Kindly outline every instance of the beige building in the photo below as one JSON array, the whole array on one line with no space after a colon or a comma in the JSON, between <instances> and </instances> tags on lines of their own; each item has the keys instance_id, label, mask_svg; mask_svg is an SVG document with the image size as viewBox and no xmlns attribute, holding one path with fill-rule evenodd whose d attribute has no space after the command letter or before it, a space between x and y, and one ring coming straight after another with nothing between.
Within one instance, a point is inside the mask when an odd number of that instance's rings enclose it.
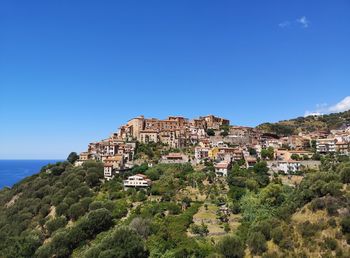
<instances>
[{"instance_id":1,"label":"beige building","mask_svg":"<svg viewBox=\"0 0 350 258\"><path fill-rule=\"evenodd\" d=\"M158 136L158 132L154 130L142 130L144 131L140 131L140 135L139 140L141 143L147 143L152 142L157 143L159 141Z\"/></svg>"}]
</instances>

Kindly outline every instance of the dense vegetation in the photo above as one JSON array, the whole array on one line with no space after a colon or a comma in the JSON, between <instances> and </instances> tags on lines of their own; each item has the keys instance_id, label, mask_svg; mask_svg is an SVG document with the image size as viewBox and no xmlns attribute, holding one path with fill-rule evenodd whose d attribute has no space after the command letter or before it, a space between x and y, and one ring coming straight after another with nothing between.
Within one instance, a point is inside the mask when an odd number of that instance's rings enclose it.
<instances>
[{"instance_id":1,"label":"dense vegetation","mask_svg":"<svg viewBox=\"0 0 350 258\"><path fill-rule=\"evenodd\" d=\"M319 130L323 130L328 131L333 129L337 129L345 125L350 125L350 111L345 111L345 112L329 114L326 115L316 116L299 117L294 119L282 121L275 123L265 123L258 126L258 128L266 132L271 133L275 133L279 135L285 135L283 136L289 135L296 134L300 132L311 132Z\"/></svg>"},{"instance_id":2,"label":"dense vegetation","mask_svg":"<svg viewBox=\"0 0 350 258\"><path fill-rule=\"evenodd\" d=\"M349 257L350 237L349 193L350 173L350 164L348 158L338 158L330 156L322 159L321 171L308 172L297 187L283 184L279 175L269 175L266 162L260 162L253 168L243 170L238 163L234 165L227 179L215 177L211 161L193 168L190 164L155 165L151 167L145 164L136 167L127 174L119 176L108 182L103 182L102 163L92 161L86 162L80 167L75 167L68 161L46 166L38 174L25 179L10 189L0 190L0 257L175 257L238 257L258 255L265 257L332 257ZM152 188L143 190L124 189L122 183L123 178L134 173L144 173L154 181ZM217 224L223 229L219 235L214 235L212 222L208 216L211 209L215 210ZM139 153L152 152L154 147L142 146ZM233 217L238 219L236 228L232 226ZM229 214L225 213L225 207L229 208ZM72 161L76 157L72 156L68 159Z\"/></svg>"}]
</instances>

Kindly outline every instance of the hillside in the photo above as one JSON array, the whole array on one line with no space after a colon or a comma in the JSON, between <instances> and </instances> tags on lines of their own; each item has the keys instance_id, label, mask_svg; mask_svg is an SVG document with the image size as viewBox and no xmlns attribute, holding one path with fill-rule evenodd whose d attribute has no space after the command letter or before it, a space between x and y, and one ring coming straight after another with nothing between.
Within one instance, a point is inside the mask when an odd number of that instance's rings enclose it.
<instances>
[{"instance_id":1,"label":"hillside","mask_svg":"<svg viewBox=\"0 0 350 258\"><path fill-rule=\"evenodd\" d=\"M145 164L136 167L128 174L116 177L108 182L103 182L102 164L94 161L85 162L82 167L75 167L67 161L44 167L38 174L25 179L10 189L3 189L0 193L0 257L133 257L250 257L254 256L273 257L350 257L350 186L350 164L346 159L341 163L331 158L323 159L321 172L311 172L295 187L282 184L281 176L270 177L265 163L261 162L249 169L242 169L236 164L227 178L215 179L211 162L194 167L188 164L161 164L150 167ZM129 174L143 173L153 180L151 188L147 190L123 189L122 180Z\"/></svg>"},{"instance_id":2,"label":"hillside","mask_svg":"<svg viewBox=\"0 0 350 258\"><path fill-rule=\"evenodd\" d=\"M280 121L276 123L263 123L256 127L266 132L271 133L275 133L279 135L288 135L297 134L300 132L312 132L321 130L324 131L328 131L334 129L338 129L345 125L350 125L350 110L344 112L318 116L314 116L300 117L293 119Z\"/></svg>"}]
</instances>

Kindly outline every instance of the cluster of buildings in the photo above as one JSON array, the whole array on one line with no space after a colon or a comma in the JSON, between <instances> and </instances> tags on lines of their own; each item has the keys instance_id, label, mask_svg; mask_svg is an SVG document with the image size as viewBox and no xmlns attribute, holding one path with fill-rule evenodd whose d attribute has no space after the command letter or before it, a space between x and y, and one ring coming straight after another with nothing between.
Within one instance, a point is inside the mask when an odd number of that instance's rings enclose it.
<instances>
[{"instance_id":1,"label":"cluster of buildings","mask_svg":"<svg viewBox=\"0 0 350 258\"><path fill-rule=\"evenodd\" d=\"M160 142L168 145L173 148L182 148L192 144L196 144L201 140L207 137L206 129L220 129L221 126L229 126L230 121L226 119L210 115L190 120L180 116L169 116L167 119L161 120L154 118L144 118L144 116L139 116L128 121L126 125L121 126L117 135L124 141L136 141L143 143L156 142L154 143Z\"/></svg>"},{"instance_id":2,"label":"cluster of buildings","mask_svg":"<svg viewBox=\"0 0 350 258\"><path fill-rule=\"evenodd\" d=\"M334 153L338 153L344 155L349 155L350 153L350 127L345 128L337 130L331 130L329 134L323 135L323 137L319 137L316 141L316 149L317 153L323 154Z\"/></svg>"},{"instance_id":3,"label":"cluster of buildings","mask_svg":"<svg viewBox=\"0 0 350 258\"><path fill-rule=\"evenodd\" d=\"M271 168L287 173L298 171L309 164L315 153L323 154L334 153L349 155L350 151L350 127L339 130L333 130L329 132L320 132L304 133L283 137L270 133L265 133L256 128L240 126L230 126L230 120L212 115L208 115L191 120L180 116L170 116L166 119L146 118L142 116L131 119L108 138L98 142L90 143L86 152L82 152L78 161L78 165L87 160L99 160L103 162L105 179L109 180L117 173L131 169L134 165L134 156L137 143L161 143L171 149L181 149L185 147L194 151L190 154L179 152L166 154L158 162L165 163L183 163L190 162L194 164L199 164L209 160L214 162L215 171L218 176L226 176L231 167L233 162L238 161L242 166L253 167L259 159L264 158L263 150L272 150L273 153L269 155L267 159ZM133 185L149 185L147 179L141 179L142 175L136 175L138 179L130 179L124 184L130 186L139 180L146 180L142 183Z\"/></svg>"}]
</instances>

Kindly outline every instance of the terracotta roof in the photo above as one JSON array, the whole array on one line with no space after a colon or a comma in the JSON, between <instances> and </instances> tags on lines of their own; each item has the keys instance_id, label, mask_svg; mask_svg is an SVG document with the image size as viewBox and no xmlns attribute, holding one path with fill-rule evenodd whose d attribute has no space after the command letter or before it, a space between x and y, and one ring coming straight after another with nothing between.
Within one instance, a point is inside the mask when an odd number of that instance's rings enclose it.
<instances>
[{"instance_id":1,"label":"terracotta roof","mask_svg":"<svg viewBox=\"0 0 350 258\"><path fill-rule=\"evenodd\" d=\"M147 179L149 178L145 175L143 174L136 174L135 176L141 177L146 180Z\"/></svg>"},{"instance_id":2,"label":"terracotta roof","mask_svg":"<svg viewBox=\"0 0 350 258\"><path fill-rule=\"evenodd\" d=\"M217 164L216 163L215 168L228 168L229 167L229 163L225 162L221 162Z\"/></svg>"}]
</instances>

